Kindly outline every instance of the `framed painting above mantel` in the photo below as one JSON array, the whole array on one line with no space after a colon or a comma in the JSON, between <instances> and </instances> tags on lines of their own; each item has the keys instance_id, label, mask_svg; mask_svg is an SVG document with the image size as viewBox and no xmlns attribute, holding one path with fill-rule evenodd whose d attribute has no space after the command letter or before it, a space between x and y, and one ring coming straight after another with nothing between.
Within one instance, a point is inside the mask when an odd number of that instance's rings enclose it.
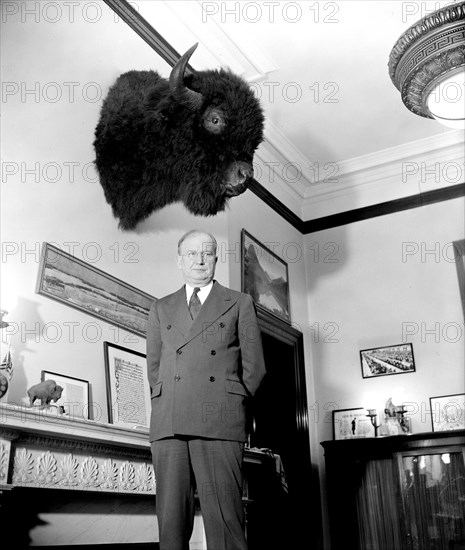
<instances>
[{"instance_id":1,"label":"framed painting above mantel","mask_svg":"<svg viewBox=\"0 0 465 550\"><path fill-rule=\"evenodd\" d=\"M37 293L48 297L138 335L145 337L150 307L156 298L129 284L64 251L46 242L43 244L36 288Z\"/></svg>"},{"instance_id":2,"label":"framed painting above mantel","mask_svg":"<svg viewBox=\"0 0 465 550\"><path fill-rule=\"evenodd\" d=\"M242 228L241 235L242 267L241 290L252 296L256 305L280 319L290 323L289 289L288 266L286 262Z\"/></svg>"}]
</instances>

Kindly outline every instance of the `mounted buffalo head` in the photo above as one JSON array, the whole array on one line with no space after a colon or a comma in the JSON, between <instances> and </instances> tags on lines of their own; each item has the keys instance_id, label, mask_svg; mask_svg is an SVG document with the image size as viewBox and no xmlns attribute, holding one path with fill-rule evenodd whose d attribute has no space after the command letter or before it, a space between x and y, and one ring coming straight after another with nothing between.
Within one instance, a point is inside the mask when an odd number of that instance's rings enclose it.
<instances>
[{"instance_id":1,"label":"mounted buffalo head","mask_svg":"<svg viewBox=\"0 0 465 550\"><path fill-rule=\"evenodd\" d=\"M172 70L169 81L153 71L132 71L122 74L111 88L103 104L95 135L96 165L105 196L119 222L119 226L125 230L133 229L153 212L171 203L182 202L192 214L205 216L214 215L225 209L228 199L244 192L253 175L252 163L254 152L263 139L264 116L258 101L247 83L241 78L224 69L185 73L188 62L197 44L185 53Z\"/></svg>"}]
</instances>

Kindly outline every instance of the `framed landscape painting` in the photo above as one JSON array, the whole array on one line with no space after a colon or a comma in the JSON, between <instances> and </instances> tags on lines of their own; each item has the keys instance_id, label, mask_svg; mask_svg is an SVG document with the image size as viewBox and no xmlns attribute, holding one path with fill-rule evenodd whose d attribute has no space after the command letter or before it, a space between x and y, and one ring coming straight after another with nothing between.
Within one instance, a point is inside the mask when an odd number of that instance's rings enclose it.
<instances>
[{"instance_id":1,"label":"framed landscape painting","mask_svg":"<svg viewBox=\"0 0 465 550\"><path fill-rule=\"evenodd\" d=\"M154 297L75 257L48 243L44 243L42 250L36 289L36 293L43 295L141 336L145 337L147 328L148 316L151 304L155 301Z\"/></svg>"},{"instance_id":2,"label":"framed landscape painting","mask_svg":"<svg viewBox=\"0 0 465 550\"><path fill-rule=\"evenodd\" d=\"M252 296L256 305L290 324L288 265L280 258L246 231L242 229L241 235L242 265L242 291Z\"/></svg>"}]
</instances>

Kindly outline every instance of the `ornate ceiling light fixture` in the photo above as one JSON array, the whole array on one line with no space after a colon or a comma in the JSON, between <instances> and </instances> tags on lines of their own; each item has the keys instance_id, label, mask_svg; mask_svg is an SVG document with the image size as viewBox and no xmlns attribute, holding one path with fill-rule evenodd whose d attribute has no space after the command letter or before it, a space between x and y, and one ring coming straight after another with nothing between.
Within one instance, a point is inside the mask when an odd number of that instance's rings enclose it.
<instances>
[{"instance_id":1,"label":"ornate ceiling light fixture","mask_svg":"<svg viewBox=\"0 0 465 550\"><path fill-rule=\"evenodd\" d=\"M406 107L417 115L434 119L447 126L454 128L465 128L465 1L450 4L427 15L406 30L397 41L391 52L388 65L391 79L401 94L402 100Z\"/></svg>"}]
</instances>

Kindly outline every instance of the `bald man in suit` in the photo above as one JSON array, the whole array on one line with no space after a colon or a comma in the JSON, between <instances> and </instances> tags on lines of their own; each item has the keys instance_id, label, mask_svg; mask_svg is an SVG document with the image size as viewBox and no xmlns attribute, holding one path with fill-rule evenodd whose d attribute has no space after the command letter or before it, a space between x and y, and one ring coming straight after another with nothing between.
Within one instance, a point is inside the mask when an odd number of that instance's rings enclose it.
<instances>
[{"instance_id":1,"label":"bald man in suit","mask_svg":"<svg viewBox=\"0 0 465 550\"><path fill-rule=\"evenodd\" d=\"M150 429L150 438L157 485L157 514L160 538L160 550L188 550L194 519L194 491L196 487L204 522L208 550L247 550L244 532L244 513L242 503L242 466L244 443L246 439L246 405L258 387L265 373L262 345L254 305L250 296L224 287L214 280L217 257L217 243L212 234L191 230L179 240L177 262L186 284L176 292L154 302L150 311L147 335L147 358L152 407Z\"/></svg>"}]
</instances>

